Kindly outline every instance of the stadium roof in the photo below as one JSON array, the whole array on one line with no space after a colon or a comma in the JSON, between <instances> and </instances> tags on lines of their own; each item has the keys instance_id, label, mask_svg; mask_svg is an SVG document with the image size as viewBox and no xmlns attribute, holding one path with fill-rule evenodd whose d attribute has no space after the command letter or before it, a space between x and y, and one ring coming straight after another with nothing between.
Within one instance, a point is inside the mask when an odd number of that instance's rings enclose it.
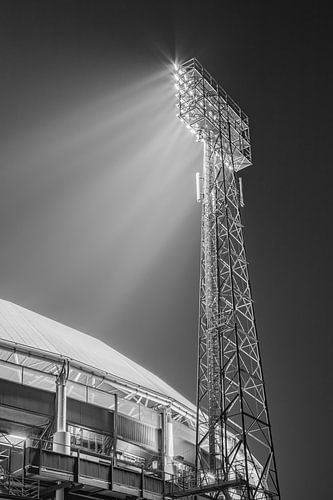
<instances>
[{"instance_id":1,"label":"stadium roof","mask_svg":"<svg viewBox=\"0 0 333 500\"><path fill-rule=\"evenodd\" d=\"M19 347L29 350L37 351L47 358L50 354L71 360L90 368L102 371L117 379L129 382L138 388L152 391L177 402L195 412L194 405L161 379L135 362L131 360L100 340L48 318L10 302L0 299L0 344L12 345L18 349Z\"/></svg>"}]
</instances>

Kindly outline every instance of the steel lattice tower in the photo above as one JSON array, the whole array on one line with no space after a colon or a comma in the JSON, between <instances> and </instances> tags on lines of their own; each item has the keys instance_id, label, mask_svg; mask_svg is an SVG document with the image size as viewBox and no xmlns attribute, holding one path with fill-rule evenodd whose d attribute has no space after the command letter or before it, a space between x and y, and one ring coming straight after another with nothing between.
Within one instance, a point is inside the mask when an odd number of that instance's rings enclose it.
<instances>
[{"instance_id":1,"label":"steel lattice tower","mask_svg":"<svg viewBox=\"0 0 333 500\"><path fill-rule=\"evenodd\" d=\"M196 455L196 486L222 498L228 499L280 499L275 459L252 300L239 206L241 202L237 172L251 164L251 155L248 118L211 76L194 58L176 68L175 74L178 102L178 116L203 144L204 152L203 173L200 179L202 208L200 298L200 313L198 341L197 420Z\"/></svg>"}]
</instances>

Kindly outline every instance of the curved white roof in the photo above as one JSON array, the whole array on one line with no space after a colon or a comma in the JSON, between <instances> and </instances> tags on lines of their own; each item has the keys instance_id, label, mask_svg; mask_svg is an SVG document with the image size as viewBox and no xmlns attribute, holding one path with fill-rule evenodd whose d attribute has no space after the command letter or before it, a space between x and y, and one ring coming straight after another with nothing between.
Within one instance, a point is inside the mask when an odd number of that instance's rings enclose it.
<instances>
[{"instance_id":1,"label":"curved white roof","mask_svg":"<svg viewBox=\"0 0 333 500\"><path fill-rule=\"evenodd\" d=\"M151 391L175 401L193 411L195 410L194 405L161 379L135 362L121 354L108 345L97 339L67 326L10 302L0 299L0 346L2 341L8 342L28 348L43 351L47 358L47 353L67 358L104 372L117 379L129 382L137 387Z\"/></svg>"}]
</instances>

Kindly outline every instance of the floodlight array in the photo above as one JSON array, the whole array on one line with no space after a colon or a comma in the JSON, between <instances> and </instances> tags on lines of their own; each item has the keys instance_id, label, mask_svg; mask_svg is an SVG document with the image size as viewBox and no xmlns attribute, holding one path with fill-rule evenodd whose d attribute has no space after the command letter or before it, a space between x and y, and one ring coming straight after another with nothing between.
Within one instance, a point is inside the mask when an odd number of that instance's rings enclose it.
<instances>
[{"instance_id":1,"label":"floodlight array","mask_svg":"<svg viewBox=\"0 0 333 500\"><path fill-rule=\"evenodd\" d=\"M204 141L209 136L211 141L227 141L231 144L233 151L234 169L237 171L251 165L251 153L248 117L240 108L226 93L196 59L192 59L181 65L176 65L174 74L177 102L177 116L196 137L197 141Z\"/></svg>"}]
</instances>

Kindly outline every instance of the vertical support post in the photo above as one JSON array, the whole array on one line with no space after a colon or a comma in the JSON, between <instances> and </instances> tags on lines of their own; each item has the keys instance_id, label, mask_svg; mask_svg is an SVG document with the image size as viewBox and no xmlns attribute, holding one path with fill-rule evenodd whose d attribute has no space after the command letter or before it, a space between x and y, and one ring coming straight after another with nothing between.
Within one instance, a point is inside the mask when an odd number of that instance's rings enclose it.
<instances>
[{"instance_id":1,"label":"vertical support post","mask_svg":"<svg viewBox=\"0 0 333 500\"><path fill-rule=\"evenodd\" d=\"M161 449L160 454L161 458L161 462L160 467L164 478L165 466L165 430L166 412L164 408L160 414L161 430Z\"/></svg>"},{"instance_id":2,"label":"vertical support post","mask_svg":"<svg viewBox=\"0 0 333 500\"><path fill-rule=\"evenodd\" d=\"M43 447L43 443L42 438L39 442L39 471L40 472L42 465L42 459L43 455L42 453Z\"/></svg>"},{"instance_id":3,"label":"vertical support post","mask_svg":"<svg viewBox=\"0 0 333 500\"><path fill-rule=\"evenodd\" d=\"M112 455L113 455L112 462L113 467L118 465L117 464L117 444L118 414L118 395L116 394L114 395L115 401L114 417L113 428L113 436Z\"/></svg>"},{"instance_id":4,"label":"vertical support post","mask_svg":"<svg viewBox=\"0 0 333 500\"><path fill-rule=\"evenodd\" d=\"M164 473L170 476L173 475L174 470L173 469L174 445L173 436L173 424L170 410L166 410L164 413L163 423L164 429L163 428L164 440L164 454L163 452L164 458L164 463L163 465Z\"/></svg>"},{"instance_id":5,"label":"vertical support post","mask_svg":"<svg viewBox=\"0 0 333 500\"><path fill-rule=\"evenodd\" d=\"M23 482L25 482L26 474L26 459L27 447L26 440L24 440L23 449L22 465L22 469L23 473L22 474L23 478Z\"/></svg>"},{"instance_id":6,"label":"vertical support post","mask_svg":"<svg viewBox=\"0 0 333 500\"><path fill-rule=\"evenodd\" d=\"M53 451L65 455L70 455L70 434L67 430L67 403L66 384L69 373L69 364L68 360L65 360L61 370L56 380L56 431L53 437ZM64 488L59 488L56 492L55 499L58 500L64 500Z\"/></svg>"},{"instance_id":7,"label":"vertical support post","mask_svg":"<svg viewBox=\"0 0 333 500\"><path fill-rule=\"evenodd\" d=\"M56 490L55 500L64 500L64 488L60 488ZM62 482L57 482L57 484L59 484Z\"/></svg>"},{"instance_id":8,"label":"vertical support post","mask_svg":"<svg viewBox=\"0 0 333 500\"><path fill-rule=\"evenodd\" d=\"M70 434L67 430L67 403L66 384L69 372L69 365L68 360L65 360L61 370L56 380L56 431L53 437L53 451L66 455L70 455Z\"/></svg>"},{"instance_id":9,"label":"vertical support post","mask_svg":"<svg viewBox=\"0 0 333 500\"><path fill-rule=\"evenodd\" d=\"M142 466L141 473L141 497L144 498L145 481L145 478L144 469Z\"/></svg>"},{"instance_id":10,"label":"vertical support post","mask_svg":"<svg viewBox=\"0 0 333 500\"><path fill-rule=\"evenodd\" d=\"M75 480L78 484L79 483L80 477L80 448L77 448L77 459L76 463Z\"/></svg>"},{"instance_id":11,"label":"vertical support post","mask_svg":"<svg viewBox=\"0 0 333 500\"><path fill-rule=\"evenodd\" d=\"M160 462L161 476L163 483L163 498L165 498L166 489L165 464L165 435L166 415L166 411L164 408L160 414L161 430L160 458Z\"/></svg>"},{"instance_id":12,"label":"vertical support post","mask_svg":"<svg viewBox=\"0 0 333 500\"><path fill-rule=\"evenodd\" d=\"M8 463L8 487L9 493L11 490L11 480L12 476L11 472L12 452L12 447L9 448Z\"/></svg>"}]
</instances>

